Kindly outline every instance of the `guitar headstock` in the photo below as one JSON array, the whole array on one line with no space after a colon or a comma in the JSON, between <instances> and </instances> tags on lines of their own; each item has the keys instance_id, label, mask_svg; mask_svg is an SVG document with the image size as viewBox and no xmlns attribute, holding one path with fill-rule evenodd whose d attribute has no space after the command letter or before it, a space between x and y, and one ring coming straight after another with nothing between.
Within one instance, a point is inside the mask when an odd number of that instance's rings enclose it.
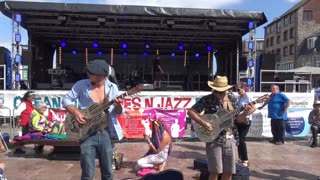
<instances>
[{"instance_id":1,"label":"guitar headstock","mask_svg":"<svg viewBox=\"0 0 320 180\"><path fill-rule=\"evenodd\" d=\"M143 85L138 85L134 87L127 91L127 95L132 95L137 93L143 90Z\"/></svg>"},{"instance_id":2,"label":"guitar headstock","mask_svg":"<svg viewBox=\"0 0 320 180\"><path fill-rule=\"evenodd\" d=\"M258 103L263 103L267 101L268 99L269 101L270 95L268 94L266 94L258 98L255 102Z\"/></svg>"}]
</instances>

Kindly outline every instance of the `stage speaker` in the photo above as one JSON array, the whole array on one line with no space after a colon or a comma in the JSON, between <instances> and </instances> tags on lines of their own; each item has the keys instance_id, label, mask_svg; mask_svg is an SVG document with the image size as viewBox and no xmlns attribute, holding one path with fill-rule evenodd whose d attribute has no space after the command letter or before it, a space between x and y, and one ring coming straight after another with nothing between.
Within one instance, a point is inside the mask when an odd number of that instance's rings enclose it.
<instances>
[{"instance_id":1,"label":"stage speaker","mask_svg":"<svg viewBox=\"0 0 320 180\"><path fill-rule=\"evenodd\" d=\"M10 52L7 48L3 47L0 47L0 65L6 64L5 65L7 64L7 57L12 55L10 55Z\"/></svg>"}]
</instances>

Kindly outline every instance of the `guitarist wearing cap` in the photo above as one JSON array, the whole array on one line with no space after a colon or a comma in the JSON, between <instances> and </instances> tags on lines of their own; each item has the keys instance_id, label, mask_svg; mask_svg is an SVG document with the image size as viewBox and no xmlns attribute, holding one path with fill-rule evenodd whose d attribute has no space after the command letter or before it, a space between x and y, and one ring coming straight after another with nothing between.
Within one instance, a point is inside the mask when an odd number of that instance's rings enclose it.
<instances>
[{"instance_id":1,"label":"guitarist wearing cap","mask_svg":"<svg viewBox=\"0 0 320 180\"><path fill-rule=\"evenodd\" d=\"M90 134L84 139L80 140L81 160L80 162L82 171L81 178L82 180L87 179L93 179L95 171L95 157L98 156L102 180L113 180L112 169L112 159L113 161L111 138L117 134L118 139L122 139L122 132L121 127L115 116L124 113L124 109L121 104L122 100L118 98L119 92L118 86L108 80L109 70L109 65L103 60L92 60L87 66L87 71L88 79L85 79L77 81L72 88L63 99L62 103L64 108L72 115L78 124L84 125L88 119L81 110L80 110L74 106L75 101L78 100L80 109L85 109L94 103L102 104L113 100L109 108L104 112L106 116L102 115L98 117L104 117L101 127ZM99 113L103 115L103 112Z\"/></svg>"},{"instance_id":2,"label":"guitarist wearing cap","mask_svg":"<svg viewBox=\"0 0 320 180\"><path fill-rule=\"evenodd\" d=\"M217 138L212 141L206 141L206 153L208 164L209 180L217 180L220 174L222 174L222 180L231 180L232 174L236 174L236 162L237 156L236 137L236 128L232 128L228 127L227 129L221 131ZM232 88L232 86L228 84L228 80L226 76L217 76L214 81L208 81L208 85L212 88L212 93L203 97L194 105L188 110L188 116L192 119L199 124L209 132L214 131L215 127L211 124L205 120L199 115L200 113L209 114L213 114L223 109L231 111L237 108L237 104L236 99L230 91L228 90ZM249 108L252 106L246 105L243 113L237 116L246 116ZM229 119L233 120L234 117L226 117Z\"/></svg>"}]
</instances>

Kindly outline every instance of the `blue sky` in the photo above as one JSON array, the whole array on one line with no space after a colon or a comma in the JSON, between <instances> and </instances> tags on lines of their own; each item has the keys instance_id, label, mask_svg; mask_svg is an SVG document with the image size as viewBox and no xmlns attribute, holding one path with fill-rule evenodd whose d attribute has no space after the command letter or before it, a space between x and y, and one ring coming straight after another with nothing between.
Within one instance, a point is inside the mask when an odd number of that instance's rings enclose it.
<instances>
[{"instance_id":1,"label":"blue sky","mask_svg":"<svg viewBox=\"0 0 320 180\"><path fill-rule=\"evenodd\" d=\"M256 11L260 11L264 12L268 20L268 22L264 24L257 29L257 38L264 38L264 27L269 23L275 18L281 15L289 9L298 2L301 0L93 0L87 1L89 0L41 0L41 2L53 2L74 3L106 4L131 5L146 5L150 6L173 7L198 8L215 9L243 10ZM6 47L11 51L11 42L12 38L11 31L11 19L8 18L1 13L0 14L0 25L1 29L0 42L0 46ZM22 29L22 44L27 44L28 39L26 31ZM24 0L27 1L33 1L40 2L35 0ZM245 40L246 36L243 37Z\"/></svg>"}]
</instances>

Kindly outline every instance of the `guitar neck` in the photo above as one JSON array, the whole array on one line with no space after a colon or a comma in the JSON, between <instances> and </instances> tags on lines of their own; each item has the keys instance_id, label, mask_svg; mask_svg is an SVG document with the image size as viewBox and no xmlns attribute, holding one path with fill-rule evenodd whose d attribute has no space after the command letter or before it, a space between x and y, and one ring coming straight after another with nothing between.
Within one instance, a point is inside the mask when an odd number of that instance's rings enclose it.
<instances>
[{"instance_id":1,"label":"guitar neck","mask_svg":"<svg viewBox=\"0 0 320 180\"><path fill-rule=\"evenodd\" d=\"M244 109L244 107L239 107L241 108L238 108L235 110L231 112L232 117L237 115L241 113L239 112L242 112ZM258 102L255 101L253 101L247 104L251 106L256 104Z\"/></svg>"},{"instance_id":2,"label":"guitar neck","mask_svg":"<svg viewBox=\"0 0 320 180\"><path fill-rule=\"evenodd\" d=\"M111 101L103 103L100 107L95 110L99 111L97 112L102 111L109 108L114 102L114 100L111 100ZM122 98L128 95L128 93L126 92L118 96L116 97L118 98Z\"/></svg>"}]
</instances>

